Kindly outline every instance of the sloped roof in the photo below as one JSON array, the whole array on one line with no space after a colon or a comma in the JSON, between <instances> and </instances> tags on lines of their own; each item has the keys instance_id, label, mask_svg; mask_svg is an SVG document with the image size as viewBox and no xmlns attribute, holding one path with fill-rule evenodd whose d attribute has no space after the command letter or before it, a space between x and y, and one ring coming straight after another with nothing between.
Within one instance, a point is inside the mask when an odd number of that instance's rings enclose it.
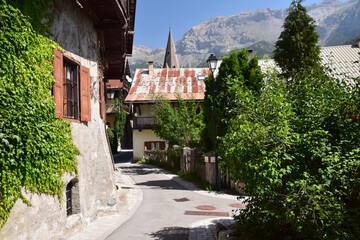
<instances>
[{"instance_id":1,"label":"sloped roof","mask_svg":"<svg viewBox=\"0 0 360 240\"><path fill-rule=\"evenodd\" d=\"M346 74L346 76L352 78L356 78L360 77L360 62L359 64L360 57L359 52L360 54L360 48L356 46L350 45L340 45L342 46L325 47L321 48L322 65L329 66L333 70L336 75ZM355 63L356 60L359 63Z\"/></svg>"},{"instance_id":2,"label":"sloped roof","mask_svg":"<svg viewBox=\"0 0 360 240\"><path fill-rule=\"evenodd\" d=\"M359 56L360 48L353 45L342 45L340 46L321 47L321 51L320 56L322 60L321 61L322 66L326 66L333 70L332 74L341 79L343 79L345 74L347 78L356 78L360 77L360 63L355 63L356 61L360 61L360 54ZM281 70L277 65L274 59L262 59L258 61L262 71L265 72L274 69L278 72L281 72Z\"/></svg>"},{"instance_id":3,"label":"sloped roof","mask_svg":"<svg viewBox=\"0 0 360 240\"><path fill-rule=\"evenodd\" d=\"M129 93L124 102L149 102L153 101L154 95L161 95L168 99L173 101L176 100L176 95L179 94L184 99L194 99L197 101L204 101L205 85L204 81L206 76L207 76L212 72L207 68L172 68L158 69L154 68L153 74L149 74L149 69L137 69Z\"/></svg>"},{"instance_id":4,"label":"sloped roof","mask_svg":"<svg viewBox=\"0 0 360 240\"><path fill-rule=\"evenodd\" d=\"M123 86L123 82L120 81L120 79L113 79L109 80L106 84L106 88L109 89L121 89Z\"/></svg>"}]
</instances>

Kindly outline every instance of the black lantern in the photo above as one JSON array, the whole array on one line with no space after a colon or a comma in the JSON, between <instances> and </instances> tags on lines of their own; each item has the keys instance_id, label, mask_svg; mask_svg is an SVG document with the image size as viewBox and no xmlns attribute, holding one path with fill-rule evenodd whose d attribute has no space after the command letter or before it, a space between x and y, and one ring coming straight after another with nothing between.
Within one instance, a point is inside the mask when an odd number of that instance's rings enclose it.
<instances>
[{"instance_id":1,"label":"black lantern","mask_svg":"<svg viewBox=\"0 0 360 240\"><path fill-rule=\"evenodd\" d=\"M214 54L211 54L208 59L207 62L209 68L214 75L214 71L215 71L217 66L217 62L218 60Z\"/></svg>"}]
</instances>

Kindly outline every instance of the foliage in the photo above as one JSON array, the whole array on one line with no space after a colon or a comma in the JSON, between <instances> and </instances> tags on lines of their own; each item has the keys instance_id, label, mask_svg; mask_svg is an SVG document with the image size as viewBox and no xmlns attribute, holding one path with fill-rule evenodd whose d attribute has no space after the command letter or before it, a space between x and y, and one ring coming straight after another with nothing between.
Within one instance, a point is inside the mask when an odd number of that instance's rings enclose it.
<instances>
[{"instance_id":1,"label":"foliage","mask_svg":"<svg viewBox=\"0 0 360 240\"><path fill-rule=\"evenodd\" d=\"M144 156L142 156L139 161L135 162L138 164L147 164L147 161L146 161Z\"/></svg>"},{"instance_id":2,"label":"foliage","mask_svg":"<svg viewBox=\"0 0 360 240\"><path fill-rule=\"evenodd\" d=\"M317 44L319 39L316 29L315 20L308 15L306 8L301 5L304 0L293 0L288 10L288 14L284 21L283 30L278 39L274 52L274 59L280 67L285 77L290 77L292 73L295 73L306 66L313 71L319 71L320 69L319 60L320 48Z\"/></svg>"},{"instance_id":3,"label":"foliage","mask_svg":"<svg viewBox=\"0 0 360 240\"><path fill-rule=\"evenodd\" d=\"M55 0L30 0L32 1L26 0L8 0L8 3L21 11L23 15L27 16L29 22L33 27L34 31L38 32L40 34L44 34L48 33L48 29L49 29L53 22L54 18L52 11L55 5Z\"/></svg>"},{"instance_id":4,"label":"foliage","mask_svg":"<svg viewBox=\"0 0 360 240\"><path fill-rule=\"evenodd\" d=\"M124 130L126 122L126 112L123 107L122 104L119 100L120 99L115 99L114 102L114 116L115 114L114 128L108 128L108 134L109 140L111 147L113 153L117 152L118 145L120 140L123 138L124 134Z\"/></svg>"},{"instance_id":5,"label":"foliage","mask_svg":"<svg viewBox=\"0 0 360 240\"><path fill-rule=\"evenodd\" d=\"M291 84L287 80L279 79L274 75L267 77L268 81L263 86L257 99L250 91L238 91L236 115L231 121L231 129L223 139L221 155L225 157L222 164L229 169L235 180L245 181L245 192L252 196L247 202L248 207L237 215L239 232L246 233L251 239L341 239L357 239L360 235L359 221L360 191L360 147L359 121L348 118L360 110L354 99L358 96L359 89L350 87L347 82L328 77L321 74L310 75L308 70L294 75Z\"/></svg>"},{"instance_id":6,"label":"foliage","mask_svg":"<svg viewBox=\"0 0 360 240\"><path fill-rule=\"evenodd\" d=\"M107 135L110 145L112 152L116 152L117 148L117 140L115 138L114 130L112 128L108 127L106 129Z\"/></svg>"},{"instance_id":7,"label":"foliage","mask_svg":"<svg viewBox=\"0 0 360 240\"><path fill-rule=\"evenodd\" d=\"M176 173L178 176L184 180L194 183L196 186L204 190L208 191L212 191L214 188L214 186L207 182L208 181L203 180L199 177L197 173L188 171L181 170Z\"/></svg>"},{"instance_id":8,"label":"foliage","mask_svg":"<svg viewBox=\"0 0 360 240\"><path fill-rule=\"evenodd\" d=\"M70 123L55 118L55 105L54 100L50 93L54 80L52 75L53 69L52 62L53 58L52 49L58 47L54 42L36 33L33 29L27 18L22 15L20 11L3 0L0 0L1 26L4 30L0 36L0 228L4 225L16 200L20 197L25 203L31 204L22 193L23 189L36 193L42 193L56 195L61 199L63 194L63 177L65 172L77 173L77 163L75 155L78 151L72 142Z\"/></svg>"},{"instance_id":9,"label":"foliage","mask_svg":"<svg viewBox=\"0 0 360 240\"><path fill-rule=\"evenodd\" d=\"M359 99L359 84L353 85L322 73L319 62L319 50L314 22L307 14L300 1L292 1L284 26L284 30L276 44L275 59L283 71L282 78L272 74L267 75L258 95L240 86L234 89L236 106L229 130L223 138L220 152L223 158L222 167L228 169L236 181L245 181L245 192L251 196L247 201L247 209L240 211L236 217L239 231L247 239L358 239L360 235L360 193L360 168Z\"/></svg>"},{"instance_id":10,"label":"foliage","mask_svg":"<svg viewBox=\"0 0 360 240\"><path fill-rule=\"evenodd\" d=\"M224 57L221 65L219 69L219 73L215 82L215 99L216 105L217 127L218 136L223 136L228 132L230 118L231 120L234 115L233 110L236 106L234 100L239 86L252 92L256 93L260 90L262 75L260 67L258 65L258 60L256 57L249 60L248 57L248 51L245 49L237 52L232 51L229 57ZM214 123L212 94L213 94L212 76L209 76L205 81L205 90L203 118L206 126L202 134L202 138L204 142L205 151L214 150Z\"/></svg>"},{"instance_id":11,"label":"foliage","mask_svg":"<svg viewBox=\"0 0 360 240\"><path fill-rule=\"evenodd\" d=\"M154 104L155 120L156 125L153 129L155 134L159 137L169 142L170 145L177 145L181 147L194 147L198 145L200 141L200 134L204 127L204 124L202 120L202 111L198 103L193 100L183 100L178 94L177 99L176 107L173 107L169 100L166 99L161 96L156 96L155 105Z\"/></svg>"}]
</instances>

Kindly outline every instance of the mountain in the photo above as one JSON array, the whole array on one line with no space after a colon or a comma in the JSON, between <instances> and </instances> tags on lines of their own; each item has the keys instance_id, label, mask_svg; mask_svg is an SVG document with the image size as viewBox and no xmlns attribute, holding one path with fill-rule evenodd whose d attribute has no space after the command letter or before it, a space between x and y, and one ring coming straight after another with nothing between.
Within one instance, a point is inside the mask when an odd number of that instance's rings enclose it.
<instances>
[{"instance_id":1,"label":"mountain","mask_svg":"<svg viewBox=\"0 0 360 240\"><path fill-rule=\"evenodd\" d=\"M263 58L266 56L272 56L272 52L276 41L282 30L282 26L288 10L274 9L267 8L250 11L243 11L236 15L215 17L199 24L189 29L176 44L176 48L180 65L187 67L203 66L210 53L214 53L218 56L229 54L230 50L235 50L243 48L253 49L256 56ZM338 45L343 44L351 39L355 39L360 37L360 0L350 0L343 2L336 0L325 0L320 4L315 4L307 6L308 12L316 21L317 26L317 31L320 37L319 45L323 46ZM150 60L154 61L155 66L161 66L165 53L165 49L150 49L143 46L134 46L133 56L129 62L135 66L145 67Z\"/></svg>"}]
</instances>

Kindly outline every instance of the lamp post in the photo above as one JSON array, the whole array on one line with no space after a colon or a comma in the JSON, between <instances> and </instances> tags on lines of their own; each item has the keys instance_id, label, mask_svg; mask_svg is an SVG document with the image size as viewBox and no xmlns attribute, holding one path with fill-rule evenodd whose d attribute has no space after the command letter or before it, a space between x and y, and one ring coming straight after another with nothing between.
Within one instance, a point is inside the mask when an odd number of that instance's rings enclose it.
<instances>
[{"instance_id":1,"label":"lamp post","mask_svg":"<svg viewBox=\"0 0 360 240\"><path fill-rule=\"evenodd\" d=\"M216 151L217 147L217 138L216 113L215 94L215 78L214 74L217 66L217 62L218 60L214 54L211 54L208 59L207 62L208 66L212 73L212 80L213 96L212 94L213 100L213 104L214 124L214 134L215 154L215 161L216 181L216 189L218 192L221 188L220 180L220 176L218 162L218 155Z\"/></svg>"}]
</instances>

